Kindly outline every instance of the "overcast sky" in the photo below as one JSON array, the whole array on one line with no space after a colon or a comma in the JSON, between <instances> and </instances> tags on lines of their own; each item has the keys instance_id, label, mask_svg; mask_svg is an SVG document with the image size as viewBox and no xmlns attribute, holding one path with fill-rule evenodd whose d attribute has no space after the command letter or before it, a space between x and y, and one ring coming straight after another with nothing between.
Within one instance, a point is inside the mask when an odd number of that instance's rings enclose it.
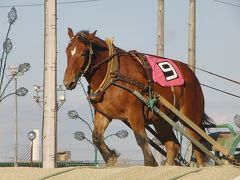
<instances>
[{"instance_id":1,"label":"overcast sky","mask_svg":"<svg viewBox=\"0 0 240 180\"><path fill-rule=\"evenodd\" d=\"M157 10L157 0L99 0L101 1L66 4L59 4L57 8L58 23L57 27L58 45L58 84L62 84L63 76L66 65L65 49L68 43L67 28L71 27L75 33L81 30L97 31L97 35L103 39L107 37L114 37L115 44L123 49L128 50L134 49L142 52L156 54ZM18 17L10 32L13 48L8 58L7 65L15 66L28 61L31 65L31 70L18 78L18 85L28 88L29 92L26 97L20 97L18 102L19 114L19 151L25 150L28 142L27 133L33 129L41 129L42 117L42 109L32 100L35 93L33 88L35 84L42 85L43 76L44 48L44 13L43 0L10 0L0 0L0 44L4 41L8 27L7 13L10 9L9 5L35 5L33 6L16 6ZM239 69L240 65L240 25L239 21L240 15L240 0L223 0L226 2L238 5L238 7L217 2L213 0L198 0L197 5L197 67L240 81ZM77 160L93 159L93 149L88 142L79 142L73 138L73 132L82 130L90 140L92 136L84 124L77 120L70 120L67 115L68 110L74 109L78 111L79 115L91 123L89 108L81 88L77 87L74 91L67 92L66 102L58 112L58 150L72 150L72 159ZM188 52L188 0L165 0L165 57L187 62ZM218 123L228 123L233 124L233 118L235 114L240 113L240 103L239 99L203 87L206 107L205 111ZM15 126L14 122L15 116L14 111L15 105L13 95L0 104L0 142L0 160L4 160L8 157L14 157L14 130ZM121 129L129 130L129 138L119 141L115 136L106 141L121 154L121 159L143 159L142 152L136 143L132 132L122 122L114 121L107 130L105 135L114 133ZM217 78L208 74L197 71L197 76L202 83L236 94L240 95L239 86ZM14 89L13 84L8 87L8 94ZM57 2L70 2L70 0L61 0Z\"/></svg>"}]
</instances>

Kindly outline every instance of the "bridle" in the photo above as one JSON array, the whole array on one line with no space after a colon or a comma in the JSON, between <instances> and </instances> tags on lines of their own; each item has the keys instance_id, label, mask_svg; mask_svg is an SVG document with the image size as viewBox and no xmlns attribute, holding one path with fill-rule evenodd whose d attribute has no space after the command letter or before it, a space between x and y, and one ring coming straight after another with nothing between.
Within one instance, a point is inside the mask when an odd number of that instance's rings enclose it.
<instances>
[{"instance_id":1,"label":"bridle","mask_svg":"<svg viewBox=\"0 0 240 180\"><path fill-rule=\"evenodd\" d=\"M69 43L71 43L72 39L75 37L77 37L80 42L84 42L83 43L88 45L89 46L89 50L88 57L87 61L84 62L84 64L79 73L79 76L86 76L87 72L92 72L100 66L105 63L109 61L115 57L115 56L119 54L119 51L116 49L114 49L114 53L110 55L110 56L103 60L102 60L98 63L92 66L92 67L90 66L94 63L91 62L93 62L93 58L92 58L94 53L93 50L92 43L86 39L86 35L85 34L80 32L81 33L79 33L75 35L71 38ZM90 71L90 67L91 67L91 69Z\"/></svg>"},{"instance_id":2,"label":"bridle","mask_svg":"<svg viewBox=\"0 0 240 180\"><path fill-rule=\"evenodd\" d=\"M89 70L92 63L92 59L94 52L93 53L92 43L88 41L85 42L89 42L89 50L87 62L85 59L83 67L80 69L79 76L86 76L86 74ZM79 39L83 39L83 41L81 42L85 43L84 40L86 40L86 35L83 33L77 33L79 34L75 35L70 39L69 44L71 43L74 37L77 37L80 42L81 40Z\"/></svg>"},{"instance_id":3,"label":"bridle","mask_svg":"<svg viewBox=\"0 0 240 180\"><path fill-rule=\"evenodd\" d=\"M88 60L86 66L82 69L84 70L80 70L82 71L82 75L85 76L90 67L92 63L92 61L93 51L91 42L90 41L89 47Z\"/></svg>"}]
</instances>

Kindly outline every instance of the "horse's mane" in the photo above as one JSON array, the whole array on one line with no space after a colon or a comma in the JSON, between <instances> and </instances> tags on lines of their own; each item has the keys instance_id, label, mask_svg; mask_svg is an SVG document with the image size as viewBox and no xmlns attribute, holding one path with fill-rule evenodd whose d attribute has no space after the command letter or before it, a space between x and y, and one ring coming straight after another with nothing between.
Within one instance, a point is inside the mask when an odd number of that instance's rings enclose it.
<instances>
[{"instance_id":1,"label":"horse's mane","mask_svg":"<svg viewBox=\"0 0 240 180\"><path fill-rule=\"evenodd\" d=\"M86 39L85 35L89 35L90 34L89 30L82 30L78 32L77 35L77 36L79 40L80 41L86 44L87 44L90 42Z\"/></svg>"},{"instance_id":2,"label":"horse's mane","mask_svg":"<svg viewBox=\"0 0 240 180\"><path fill-rule=\"evenodd\" d=\"M94 42L95 40L94 46L95 44L97 49L98 48L100 50L104 50L108 49L105 41L100 38L96 36L95 35ZM85 36L86 36L90 34L90 31L88 30L82 30L77 33L78 37L78 39L82 42L86 44L90 43L89 42L86 38Z\"/></svg>"}]
</instances>

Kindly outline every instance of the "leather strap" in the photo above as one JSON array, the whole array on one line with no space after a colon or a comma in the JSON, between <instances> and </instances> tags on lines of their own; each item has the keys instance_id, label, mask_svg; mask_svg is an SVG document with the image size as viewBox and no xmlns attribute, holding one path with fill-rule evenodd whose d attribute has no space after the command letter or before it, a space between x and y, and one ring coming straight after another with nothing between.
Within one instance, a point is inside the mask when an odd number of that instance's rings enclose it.
<instances>
[{"instance_id":1,"label":"leather strap","mask_svg":"<svg viewBox=\"0 0 240 180\"><path fill-rule=\"evenodd\" d=\"M115 49L113 44L113 40L111 39L106 39L105 42L107 43L109 50L109 57L114 57L111 59L109 59L109 61L107 65L107 70L104 78L100 85L96 90L91 92L92 94L96 94L102 91L102 92L106 90L111 84L112 80L111 82L111 73L114 72L118 71L119 67L119 61L117 56L115 55L114 54Z\"/></svg>"}]
</instances>

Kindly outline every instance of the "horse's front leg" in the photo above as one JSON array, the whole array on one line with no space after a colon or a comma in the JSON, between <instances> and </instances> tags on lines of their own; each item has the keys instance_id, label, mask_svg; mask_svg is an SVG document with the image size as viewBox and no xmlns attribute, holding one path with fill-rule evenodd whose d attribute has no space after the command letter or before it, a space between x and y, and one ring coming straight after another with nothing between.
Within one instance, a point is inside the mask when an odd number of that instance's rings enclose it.
<instances>
[{"instance_id":1,"label":"horse's front leg","mask_svg":"<svg viewBox=\"0 0 240 180\"><path fill-rule=\"evenodd\" d=\"M104 139L104 133L106 129L111 121L111 120L107 118L107 117L96 111L95 115L94 128L92 136L93 140L93 142L95 145L99 150L103 158L107 165L114 165L116 162L119 155L113 150L109 149L107 145L105 144Z\"/></svg>"}]
</instances>

